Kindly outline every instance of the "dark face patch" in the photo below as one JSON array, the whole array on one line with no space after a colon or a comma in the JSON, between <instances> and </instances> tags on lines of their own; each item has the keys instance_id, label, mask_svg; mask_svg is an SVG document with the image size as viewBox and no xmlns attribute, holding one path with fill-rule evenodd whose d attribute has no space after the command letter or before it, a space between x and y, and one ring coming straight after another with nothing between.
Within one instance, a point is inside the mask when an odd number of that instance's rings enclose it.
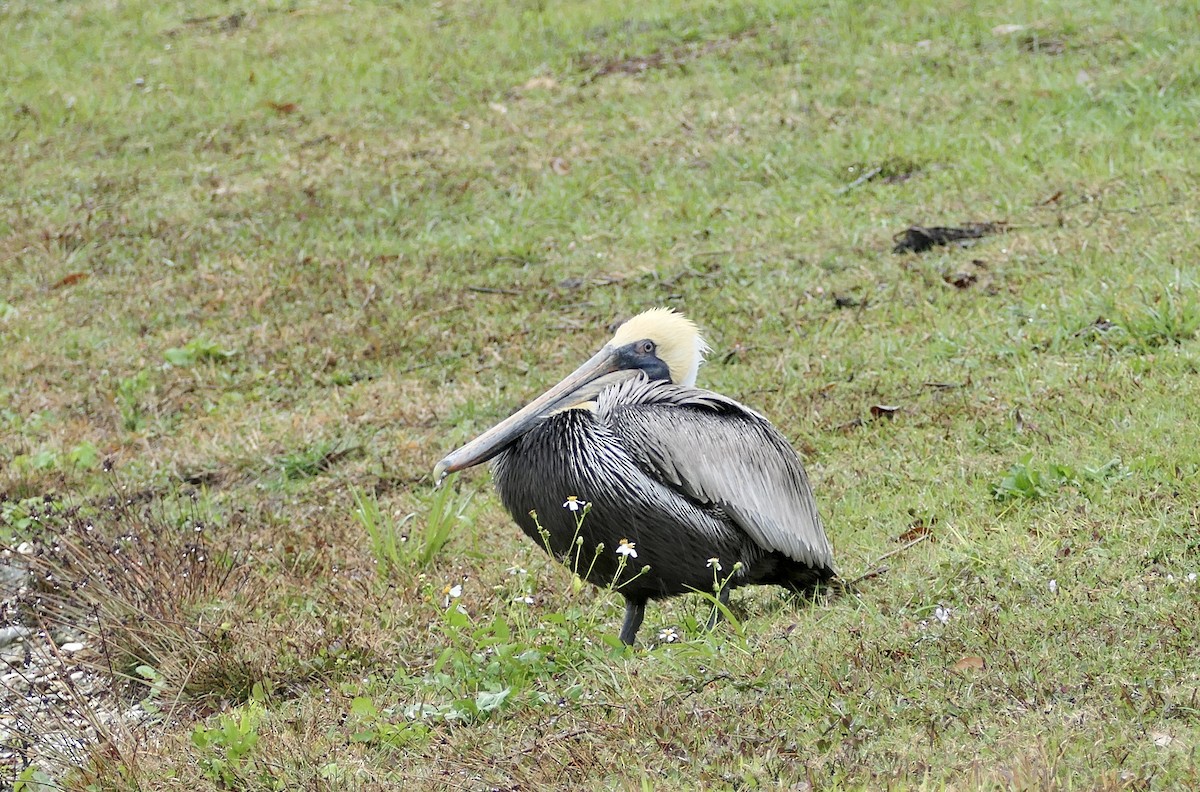
<instances>
[{"instance_id":1,"label":"dark face patch","mask_svg":"<svg viewBox=\"0 0 1200 792\"><path fill-rule=\"evenodd\" d=\"M657 346L651 339L643 339L623 346L616 350L616 358L618 366L621 370L642 370L650 380L672 381L669 368L657 355Z\"/></svg>"}]
</instances>

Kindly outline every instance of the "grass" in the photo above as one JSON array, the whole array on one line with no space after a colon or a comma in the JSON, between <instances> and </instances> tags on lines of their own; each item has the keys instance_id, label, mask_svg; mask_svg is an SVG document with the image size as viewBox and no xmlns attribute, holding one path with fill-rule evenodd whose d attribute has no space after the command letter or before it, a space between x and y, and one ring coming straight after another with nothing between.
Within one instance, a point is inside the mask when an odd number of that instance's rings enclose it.
<instances>
[{"instance_id":1,"label":"grass","mask_svg":"<svg viewBox=\"0 0 1200 792\"><path fill-rule=\"evenodd\" d=\"M99 789L493 787L1180 788L1200 786L1199 570L1200 424L1194 405L1200 367L1196 134L1200 57L1192 11L1148 2L973 5L667 2L422 2L401 4L13 3L0 5L0 157L0 542L56 563L8 617L86 633L79 664L112 681L104 696L55 698L32 713L8 688L5 712L45 719L148 701L143 720L93 718L105 740L70 762L47 746L11 761L0 776ZM803 453L843 571L853 577L914 536L928 535L852 598L806 608L765 589L737 593L731 625L703 633L711 602L692 596L651 608L638 649L615 646L620 598L579 586L510 524L481 471L431 495L433 463L591 355L616 320L665 303L698 320L715 350L700 380L766 413ZM1006 223L1002 233L916 255L891 253L906 227ZM195 520L211 563L194 584L178 580ZM135 586L118 550L133 537L148 577ZM54 543L86 529L88 514L103 542ZM104 512L115 492L133 503Z\"/></svg>"}]
</instances>

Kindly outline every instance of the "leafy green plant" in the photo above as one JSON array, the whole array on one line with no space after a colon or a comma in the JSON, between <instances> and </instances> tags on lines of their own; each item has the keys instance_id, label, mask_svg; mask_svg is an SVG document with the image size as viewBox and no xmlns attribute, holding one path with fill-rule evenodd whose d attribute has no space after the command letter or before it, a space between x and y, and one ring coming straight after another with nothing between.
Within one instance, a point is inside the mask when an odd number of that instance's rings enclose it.
<instances>
[{"instance_id":1,"label":"leafy green plant","mask_svg":"<svg viewBox=\"0 0 1200 792\"><path fill-rule=\"evenodd\" d=\"M52 778L35 765L29 765L22 770L14 780L12 788L13 792L46 792L61 789L60 785Z\"/></svg>"},{"instance_id":2,"label":"leafy green plant","mask_svg":"<svg viewBox=\"0 0 1200 792\"><path fill-rule=\"evenodd\" d=\"M401 748L425 738L430 728L421 720L413 720L401 717L398 721L379 711L371 698L366 696L357 696L352 700L350 712L351 727L357 730L351 735L351 741L378 745L391 748Z\"/></svg>"},{"instance_id":3,"label":"leafy green plant","mask_svg":"<svg viewBox=\"0 0 1200 792\"><path fill-rule=\"evenodd\" d=\"M417 537L416 562L421 566L428 565L447 543L456 528L467 528L473 521L468 512L472 499L472 494L460 495L451 487L444 484L436 488L426 502L426 513L424 523Z\"/></svg>"},{"instance_id":4,"label":"leafy green plant","mask_svg":"<svg viewBox=\"0 0 1200 792\"><path fill-rule=\"evenodd\" d=\"M58 468L59 458L58 452L51 449L43 449L32 454L20 454L13 458L13 464L15 468L42 471Z\"/></svg>"},{"instance_id":5,"label":"leafy green plant","mask_svg":"<svg viewBox=\"0 0 1200 792\"><path fill-rule=\"evenodd\" d=\"M41 496L14 500L0 500L0 544L14 544L28 537L30 531L37 523L42 513L55 510L58 505L53 501L46 502Z\"/></svg>"},{"instance_id":6,"label":"leafy green plant","mask_svg":"<svg viewBox=\"0 0 1200 792\"><path fill-rule=\"evenodd\" d=\"M1036 500L1052 495L1064 486L1081 487L1085 482L1105 480L1119 474L1123 470L1120 459L1114 459L1097 468L1084 467L1078 469L1069 465L1054 463L1040 469L1032 463L1033 455L1029 453L1022 456L1008 471L998 484L993 487L993 496L997 501L1022 500Z\"/></svg>"},{"instance_id":7,"label":"leafy green plant","mask_svg":"<svg viewBox=\"0 0 1200 792\"><path fill-rule=\"evenodd\" d=\"M162 713L158 703L158 699L168 690L168 684L165 678L152 666L145 664L139 664L134 668L134 672L137 676L146 686L147 692L140 702L142 709L154 717Z\"/></svg>"},{"instance_id":8,"label":"leafy green plant","mask_svg":"<svg viewBox=\"0 0 1200 792\"><path fill-rule=\"evenodd\" d=\"M264 713L263 706L254 700L231 712L219 715L216 727L197 726L191 733L192 744L201 751L201 767L206 776L214 782L231 786L237 784L248 765L259 740L258 728Z\"/></svg>"},{"instance_id":9,"label":"leafy green plant","mask_svg":"<svg viewBox=\"0 0 1200 792\"><path fill-rule=\"evenodd\" d=\"M408 565L407 547L410 538L406 528L416 516L415 512L406 515L398 521L381 510L376 498L364 494L361 490L355 489L352 493L355 504L354 516L367 533L371 551L381 575L387 575L399 570Z\"/></svg>"},{"instance_id":10,"label":"leafy green plant","mask_svg":"<svg viewBox=\"0 0 1200 792\"><path fill-rule=\"evenodd\" d=\"M198 362L209 361L220 362L235 356L237 351L225 349L215 342L205 338L201 337L190 341L182 347L167 348L164 353L165 359L172 365L182 367L190 366Z\"/></svg>"},{"instance_id":11,"label":"leafy green plant","mask_svg":"<svg viewBox=\"0 0 1200 792\"><path fill-rule=\"evenodd\" d=\"M43 449L32 454L20 454L14 457L12 461L15 468L21 470L33 470L37 471L60 470L68 467L81 470L87 470L96 467L99 460L98 449L91 442L85 441L67 451L65 455L54 449Z\"/></svg>"},{"instance_id":12,"label":"leafy green plant","mask_svg":"<svg viewBox=\"0 0 1200 792\"><path fill-rule=\"evenodd\" d=\"M425 501L423 518L415 511L398 520L382 511L375 497L356 489L353 493L355 505L354 516L367 533L371 548L381 574L385 575L412 566L423 567L429 565L450 539L456 528L465 530L471 523L471 495L458 495L451 486L441 485Z\"/></svg>"},{"instance_id":13,"label":"leafy green plant","mask_svg":"<svg viewBox=\"0 0 1200 792\"><path fill-rule=\"evenodd\" d=\"M131 431L138 431L146 426L146 414L141 402L141 397L149 388L149 374L145 371L139 371L136 375L119 379L115 393L115 399L122 418L122 424L125 429Z\"/></svg>"}]
</instances>

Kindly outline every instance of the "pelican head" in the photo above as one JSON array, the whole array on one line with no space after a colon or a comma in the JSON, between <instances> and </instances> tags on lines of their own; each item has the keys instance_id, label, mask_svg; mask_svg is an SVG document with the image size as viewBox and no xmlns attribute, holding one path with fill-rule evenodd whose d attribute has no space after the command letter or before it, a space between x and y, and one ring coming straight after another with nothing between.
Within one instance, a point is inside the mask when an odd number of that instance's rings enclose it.
<instances>
[{"instance_id":1,"label":"pelican head","mask_svg":"<svg viewBox=\"0 0 1200 792\"><path fill-rule=\"evenodd\" d=\"M653 380L665 380L688 387L694 386L699 367L708 348L694 323L670 308L655 308L634 316L620 326L611 341L575 371L516 413L441 460L435 468L435 478L440 480L448 474L486 462L501 452L552 413L585 405L606 388L642 374Z\"/></svg>"}]
</instances>

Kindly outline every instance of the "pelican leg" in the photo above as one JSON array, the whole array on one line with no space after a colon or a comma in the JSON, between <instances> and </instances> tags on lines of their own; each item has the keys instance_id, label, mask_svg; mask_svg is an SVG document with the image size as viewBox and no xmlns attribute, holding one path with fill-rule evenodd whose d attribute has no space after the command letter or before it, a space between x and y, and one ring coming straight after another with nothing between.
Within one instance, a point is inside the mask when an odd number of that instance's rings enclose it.
<instances>
[{"instance_id":1,"label":"pelican leg","mask_svg":"<svg viewBox=\"0 0 1200 792\"><path fill-rule=\"evenodd\" d=\"M720 608L714 607L706 628L709 631L713 630L718 623L723 619L723 614ZM724 607L728 608L730 600L730 588L727 586L723 586L718 593L718 600Z\"/></svg>"},{"instance_id":2,"label":"pelican leg","mask_svg":"<svg viewBox=\"0 0 1200 792\"><path fill-rule=\"evenodd\" d=\"M619 636L620 640L627 645L632 646L635 640L636 634L644 619L646 599L627 597L625 615Z\"/></svg>"}]
</instances>

